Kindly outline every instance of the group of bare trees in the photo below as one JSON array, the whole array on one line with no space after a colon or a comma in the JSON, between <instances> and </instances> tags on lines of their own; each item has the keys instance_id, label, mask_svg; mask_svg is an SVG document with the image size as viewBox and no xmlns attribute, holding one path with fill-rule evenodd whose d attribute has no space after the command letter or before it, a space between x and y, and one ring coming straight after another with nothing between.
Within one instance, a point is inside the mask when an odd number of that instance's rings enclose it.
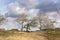
<instances>
[{"instance_id":1,"label":"group of bare trees","mask_svg":"<svg viewBox=\"0 0 60 40\"><path fill-rule=\"evenodd\" d=\"M34 19L29 19L29 16L27 14L23 13L17 16L17 21L21 26L21 30L22 32L24 27L26 30L26 31L30 31L29 30L31 26L33 27L37 26L36 23L37 25L36 19L32 18ZM24 25L24 23L25 23L25 24Z\"/></svg>"},{"instance_id":2,"label":"group of bare trees","mask_svg":"<svg viewBox=\"0 0 60 40\"><path fill-rule=\"evenodd\" d=\"M17 23L19 23L20 26L21 24L20 28L21 26L21 30L22 32L25 27L26 31L28 31L30 30L30 27L39 27L39 28L41 31L43 27L47 29L54 29L54 25L55 21L51 21L53 20L49 19L49 16L44 15L44 13L39 12L39 14L38 12L36 16L29 19L29 18L28 14L24 13L20 14L17 16L17 21L16 19ZM0 16L0 24L2 24L5 20L4 16Z\"/></svg>"},{"instance_id":3,"label":"group of bare trees","mask_svg":"<svg viewBox=\"0 0 60 40\"><path fill-rule=\"evenodd\" d=\"M48 19L50 18L42 13L36 13L38 14L34 17L30 19L29 20L29 16L27 14L23 13L17 16L17 21L21 26L21 30L22 32L25 27L26 31L29 31L30 27L38 27L39 25L39 28L41 31L44 26L46 29L54 29L54 25L55 21L53 21L50 19ZM24 23L25 23L25 24L24 25Z\"/></svg>"}]
</instances>

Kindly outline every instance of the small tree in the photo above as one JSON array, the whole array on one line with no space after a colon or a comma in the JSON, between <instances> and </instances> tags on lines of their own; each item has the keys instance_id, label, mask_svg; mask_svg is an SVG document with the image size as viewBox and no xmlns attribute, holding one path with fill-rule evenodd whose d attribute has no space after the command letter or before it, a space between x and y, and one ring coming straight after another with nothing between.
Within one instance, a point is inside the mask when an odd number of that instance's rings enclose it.
<instances>
[{"instance_id":1,"label":"small tree","mask_svg":"<svg viewBox=\"0 0 60 40\"><path fill-rule=\"evenodd\" d=\"M23 31L24 26L24 22L28 20L27 19L28 15L24 13L21 14L17 16L17 21L21 26L21 31Z\"/></svg>"},{"instance_id":2,"label":"small tree","mask_svg":"<svg viewBox=\"0 0 60 40\"><path fill-rule=\"evenodd\" d=\"M45 19L45 15L42 13L38 13L37 16L37 20L40 27L40 31L43 26L45 24L43 23Z\"/></svg>"},{"instance_id":3,"label":"small tree","mask_svg":"<svg viewBox=\"0 0 60 40\"><path fill-rule=\"evenodd\" d=\"M56 23L56 21L52 19L49 19L49 16L46 16L44 27L49 30L55 29L54 28L54 23Z\"/></svg>"},{"instance_id":4,"label":"small tree","mask_svg":"<svg viewBox=\"0 0 60 40\"><path fill-rule=\"evenodd\" d=\"M3 22L4 24L5 18L5 17L1 15L0 16L0 26Z\"/></svg>"},{"instance_id":5,"label":"small tree","mask_svg":"<svg viewBox=\"0 0 60 40\"><path fill-rule=\"evenodd\" d=\"M55 21L53 21L50 19L48 19L48 20L45 27L48 29L54 29L54 25Z\"/></svg>"}]
</instances>

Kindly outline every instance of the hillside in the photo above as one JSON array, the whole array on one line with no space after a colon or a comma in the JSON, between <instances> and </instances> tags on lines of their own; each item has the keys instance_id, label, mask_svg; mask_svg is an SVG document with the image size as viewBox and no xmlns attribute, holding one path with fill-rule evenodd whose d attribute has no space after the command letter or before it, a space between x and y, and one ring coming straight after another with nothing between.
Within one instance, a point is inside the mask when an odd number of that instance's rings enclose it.
<instances>
[{"instance_id":1,"label":"hillside","mask_svg":"<svg viewBox=\"0 0 60 40\"><path fill-rule=\"evenodd\" d=\"M46 32L48 31L42 31L30 32L25 32L13 31L0 31L0 40L60 40L60 31L52 31Z\"/></svg>"}]
</instances>

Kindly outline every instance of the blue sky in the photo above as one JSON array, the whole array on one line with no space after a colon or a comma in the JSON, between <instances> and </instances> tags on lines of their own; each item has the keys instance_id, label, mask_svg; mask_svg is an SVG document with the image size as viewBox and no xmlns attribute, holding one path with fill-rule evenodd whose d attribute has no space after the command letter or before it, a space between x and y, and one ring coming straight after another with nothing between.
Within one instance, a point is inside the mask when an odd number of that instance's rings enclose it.
<instances>
[{"instance_id":1,"label":"blue sky","mask_svg":"<svg viewBox=\"0 0 60 40\"><path fill-rule=\"evenodd\" d=\"M3 14L6 12L7 12L7 5L12 2L15 2L15 0L0 0L0 13Z\"/></svg>"},{"instance_id":2,"label":"blue sky","mask_svg":"<svg viewBox=\"0 0 60 40\"><path fill-rule=\"evenodd\" d=\"M0 0L0 6L4 6L9 4L10 3L16 1L14 0Z\"/></svg>"}]
</instances>

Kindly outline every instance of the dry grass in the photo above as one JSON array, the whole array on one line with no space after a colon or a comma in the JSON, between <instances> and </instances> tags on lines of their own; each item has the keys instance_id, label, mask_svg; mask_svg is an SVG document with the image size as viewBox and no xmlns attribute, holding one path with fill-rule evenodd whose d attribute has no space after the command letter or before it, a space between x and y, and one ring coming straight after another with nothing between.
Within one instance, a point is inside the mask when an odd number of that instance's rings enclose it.
<instances>
[{"instance_id":1,"label":"dry grass","mask_svg":"<svg viewBox=\"0 0 60 40\"><path fill-rule=\"evenodd\" d=\"M52 31L46 32L48 31L42 31L30 32L21 32L13 31L15 32L7 31L3 31L5 32L0 32L0 40L60 40L60 31L53 31L51 32Z\"/></svg>"}]
</instances>

